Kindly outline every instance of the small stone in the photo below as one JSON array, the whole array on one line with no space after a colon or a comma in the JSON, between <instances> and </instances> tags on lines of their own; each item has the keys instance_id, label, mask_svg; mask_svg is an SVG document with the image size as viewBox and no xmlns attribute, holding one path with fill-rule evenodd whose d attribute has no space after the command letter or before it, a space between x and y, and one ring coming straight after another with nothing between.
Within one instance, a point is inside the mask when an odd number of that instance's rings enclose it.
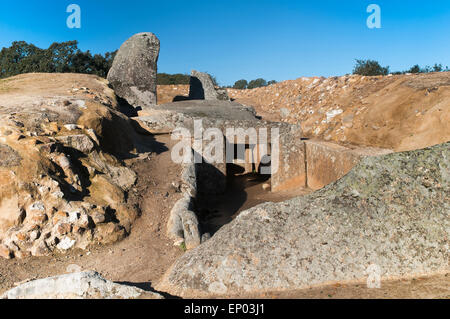
<instances>
[{"instance_id":1,"label":"small stone","mask_svg":"<svg viewBox=\"0 0 450 319\"><path fill-rule=\"evenodd\" d=\"M66 213L62 211L57 211L59 212L55 213L52 219L52 223L55 225L59 222L65 220L67 217L67 213Z\"/></svg>"},{"instance_id":2,"label":"small stone","mask_svg":"<svg viewBox=\"0 0 450 319\"><path fill-rule=\"evenodd\" d=\"M104 223L106 219L104 213L98 212L100 211L95 211L91 216L92 219L95 224L99 224Z\"/></svg>"},{"instance_id":3,"label":"small stone","mask_svg":"<svg viewBox=\"0 0 450 319\"><path fill-rule=\"evenodd\" d=\"M80 128L78 125L74 124L68 124L64 125L65 128L70 131L76 130Z\"/></svg>"},{"instance_id":4,"label":"small stone","mask_svg":"<svg viewBox=\"0 0 450 319\"><path fill-rule=\"evenodd\" d=\"M38 257L47 255L49 252L48 246L47 245L43 239L42 240L36 241L30 251L32 255Z\"/></svg>"},{"instance_id":5,"label":"small stone","mask_svg":"<svg viewBox=\"0 0 450 319\"><path fill-rule=\"evenodd\" d=\"M32 243L33 242L39 238L40 236L40 231L38 230L34 230L30 233L29 238L29 239Z\"/></svg>"},{"instance_id":6,"label":"small stone","mask_svg":"<svg viewBox=\"0 0 450 319\"><path fill-rule=\"evenodd\" d=\"M76 241L68 237L64 237L59 243L57 246L58 249L63 250L68 250L72 248L75 245Z\"/></svg>"},{"instance_id":7,"label":"small stone","mask_svg":"<svg viewBox=\"0 0 450 319\"><path fill-rule=\"evenodd\" d=\"M77 150L83 153L90 153L94 148L94 144L91 139L87 136L83 134L79 134L81 135L76 135L60 136L56 137L57 140L66 146Z\"/></svg>"},{"instance_id":8,"label":"small stone","mask_svg":"<svg viewBox=\"0 0 450 319\"><path fill-rule=\"evenodd\" d=\"M13 257L12 251L7 247L4 245L0 244L0 257L3 258L8 259L12 259Z\"/></svg>"},{"instance_id":9,"label":"small stone","mask_svg":"<svg viewBox=\"0 0 450 319\"><path fill-rule=\"evenodd\" d=\"M58 235L65 235L71 232L72 230L72 225L68 223L62 223L58 225L56 231Z\"/></svg>"},{"instance_id":10,"label":"small stone","mask_svg":"<svg viewBox=\"0 0 450 319\"><path fill-rule=\"evenodd\" d=\"M31 220L33 222L36 224L41 224L45 223L48 219L47 215L42 213L37 213L32 215Z\"/></svg>"},{"instance_id":11,"label":"small stone","mask_svg":"<svg viewBox=\"0 0 450 319\"><path fill-rule=\"evenodd\" d=\"M68 219L70 223L74 223L78 221L80 217L80 213L77 211L73 212L70 212L69 215L69 219Z\"/></svg>"}]
</instances>

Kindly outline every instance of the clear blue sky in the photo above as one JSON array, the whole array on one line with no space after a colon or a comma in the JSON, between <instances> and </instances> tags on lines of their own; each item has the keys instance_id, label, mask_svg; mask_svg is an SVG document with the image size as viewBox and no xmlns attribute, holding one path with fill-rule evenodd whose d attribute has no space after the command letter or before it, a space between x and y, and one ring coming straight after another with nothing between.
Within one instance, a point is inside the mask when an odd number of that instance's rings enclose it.
<instances>
[{"instance_id":1,"label":"clear blue sky","mask_svg":"<svg viewBox=\"0 0 450 319\"><path fill-rule=\"evenodd\" d=\"M54 41L79 40L80 49L98 53L115 50L134 33L146 31L154 32L161 40L159 71L169 73L189 73L191 68L215 74L220 84L231 84L240 78L253 79L259 77L278 81L306 76L330 76L351 73L356 58L374 58L384 65L389 65L393 71L406 69L415 64L431 65L436 62L450 66L450 0L318 0L314 1L262 0L172 0L168 1L158 0L0 0L0 47L9 46L14 40L24 40L46 48ZM82 28L78 30L66 28L66 7L72 3L80 5L82 12ZM382 29L369 29L366 25L367 14L366 9L371 2L380 5L382 12Z\"/></svg>"}]
</instances>

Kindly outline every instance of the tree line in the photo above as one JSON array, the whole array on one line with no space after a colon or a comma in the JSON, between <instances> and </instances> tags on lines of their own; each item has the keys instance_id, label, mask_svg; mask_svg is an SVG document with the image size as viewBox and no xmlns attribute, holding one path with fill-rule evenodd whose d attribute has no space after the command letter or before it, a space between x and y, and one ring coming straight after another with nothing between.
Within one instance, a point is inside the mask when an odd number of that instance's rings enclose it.
<instances>
[{"instance_id":1,"label":"tree line","mask_svg":"<svg viewBox=\"0 0 450 319\"><path fill-rule=\"evenodd\" d=\"M353 74L367 76L371 76L386 75L390 74L390 66L382 67L379 62L374 60L361 60L357 59L356 64L353 70ZM419 73L442 72L446 72L450 71L448 66L444 68L442 64L437 64L437 63L432 66L426 66L422 68L418 65L413 65L410 69L403 71L397 71L391 73L397 75L411 73L415 74Z\"/></svg>"},{"instance_id":2,"label":"tree line","mask_svg":"<svg viewBox=\"0 0 450 319\"><path fill-rule=\"evenodd\" d=\"M59 43L55 42L47 49L42 49L35 46L24 41L17 41L7 48L3 48L0 52L0 78L4 78L26 73L79 73L94 74L105 78L111 66L117 51L112 52L108 52L103 55L99 54L91 54L89 50L84 52L79 49L77 41L69 41Z\"/></svg>"},{"instance_id":3,"label":"tree line","mask_svg":"<svg viewBox=\"0 0 450 319\"><path fill-rule=\"evenodd\" d=\"M231 88L236 89L252 89L272 85L278 83L274 80L270 81L266 81L266 80L262 78L257 78L259 79L251 80L249 83L247 80L243 79L236 81L233 87Z\"/></svg>"},{"instance_id":4,"label":"tree line","mask_svg":"<svg viewBox=\"0 0 450 319\"><path fill-rule=\"evenodd\" d=\"M48 49L42 49L24 41L17 41L7 48L3 48L0 52L0 78L4 78L26 73L77 73L94 74L98 76L106 78L117 51L100 54L92 54L89 50L84 52L79 49L77 41L57 42L53 43ZM353 70L353 74L368 76L386 75L390 74L390 66L382 67L379 62L372 60L356 60L356 64ZM190 76L186 74L172 74L160 73L156 76L158 85L183 84L187 85L190 81ZM262 78L249 81L243 79L236 81L232 88L237 89L251 89L268 86L277 83L275 80L267 81ZM392 74L442 72L450 71L448 66L444 68L442 64L434 64L436 65L422 67L415 65L408 70L396 72L392 72ZM218 85L216 78L212 76L215 85Z\"/></svg>"}]
</instances>

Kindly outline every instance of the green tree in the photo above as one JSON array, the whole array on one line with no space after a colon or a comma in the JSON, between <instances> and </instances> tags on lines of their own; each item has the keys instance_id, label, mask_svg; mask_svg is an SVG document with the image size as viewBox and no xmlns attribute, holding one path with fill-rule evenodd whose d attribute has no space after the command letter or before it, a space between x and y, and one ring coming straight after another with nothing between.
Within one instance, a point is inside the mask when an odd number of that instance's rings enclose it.
<instances>
[{"instance_id":1,"label":"green tree","mask_svg":"<svg viewBox=\"0 0 450 319\"><path fill-rule=\"evenodd\" d=\"M389 67L382 67L379 63L379 62L372 60L356 60L356 64L353 71L353 74L356 74L366 76L388 75L389 73Z\"/></svg>"},{"instance_id":2,"label":"green tree","mask_svg":"<svg viewBox=\"0 0 450 319\"><path fill-rule=\"evenodd\" d=\"M262 78L258 78L258 79L250 81L247 88L250 89L252 89L267 86L267 82L266 80Z\"/></svg>"},{"instance_id":3,"label":"green tree","mask_svg":"<svg viewBox=\"0 0 450 319\"><path fill-rule=\"evenodd\" d=\"M246 89L248 86L248 81L244 79L243 79L236 81L233 87L235 89Z\"/></svg>"},{"instance_id":4,"label":"green tree","mask_svg":"<svg viewBox=\"0 0 450 319\"><path fill-rule=\"evenodd\" d=\"M420 73L421 71L421 69L419 65L414 65L414 66L410 68L407 72L408 73Z\"/></svg>"}]
</instances>

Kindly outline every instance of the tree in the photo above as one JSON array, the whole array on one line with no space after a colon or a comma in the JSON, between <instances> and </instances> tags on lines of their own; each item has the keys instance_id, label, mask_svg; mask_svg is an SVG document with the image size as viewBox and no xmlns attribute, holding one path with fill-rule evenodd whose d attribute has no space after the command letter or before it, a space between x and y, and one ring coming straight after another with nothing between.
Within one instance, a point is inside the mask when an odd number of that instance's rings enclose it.
<instances>
[{"instance_id":1,"label":"tree","mask_svg":"<svg viewBox=\"0 0 450 319\"><path fill-rule=\"evenodd\" d=\"M11 47L2 49L0 53L0 78L8 77L24 73L36 72L49 73L81 73L94 74L102 77L106 77L112 65L116 52L107 52L104 56L99 54L92 55L89 51L84 52L78 49L78 41L71 41L59 43L54 43L47 49L41 49L33 45L22 41L12 43Z\"/></svg>"},{"instance_id":2,"label":"tree","mask_svg":"<svg viewBox=\"0 0 450 319\"><path fill-rule=\"evenodd\" d=\"M412 68L408 70L407 73L420 73L421 71L421 69L419 65L413 65L415 66L411 67Z\"/></svg>"},{"instance_id":3,"label":"tree","mask_svg":"<svg viewBox=\"0 0 450 319\"><path fill-rule=\"evenodd\" d=\"M442 72L444 70L442 64L435 64L433 67L433 72Z\"/></svg>"},{"instance_id":4,"label":"tree","mask_svg":"<svg viewBox=\"0 0 450 319\"><path fill-rule=\"evenodd\" d=\"M246 89L248 86L248 81L244 79L243 79L236 81L233 87L233 89Z\"/></svg>"},{"instance_id":5,"label":"tree","mask_svg":"<svg viewBox=\"0 0 450 319\"><path fill-rule=\"evenodd\" d=\"M269 86L277 83L277 81L273 80L270 81L266 84Z\"/></svg>"},{"instance_id":6,"label":"tree","mask_svg":"<svg viewBox=\"0 0 450 319\"><path fill-rule=\"evenodd\" d=\"M389 73L389 67L382 67L379 63L379 62L372 60L356 60L356 64L353 71L353 74L356 74L366 76L388 75Z\"/></svg>"},{"instance_id":7,"label":"tree","mask_svg":"<svg viewBox=\"0 0 450 319\"><path fill-rule=\"evenodd\" d=\"M259 78L258 79L250 81L250 82L247 87L248 89L252 89L262 87L267 86L267 81L265 79Z\"/></svg>"}]
</instances>

